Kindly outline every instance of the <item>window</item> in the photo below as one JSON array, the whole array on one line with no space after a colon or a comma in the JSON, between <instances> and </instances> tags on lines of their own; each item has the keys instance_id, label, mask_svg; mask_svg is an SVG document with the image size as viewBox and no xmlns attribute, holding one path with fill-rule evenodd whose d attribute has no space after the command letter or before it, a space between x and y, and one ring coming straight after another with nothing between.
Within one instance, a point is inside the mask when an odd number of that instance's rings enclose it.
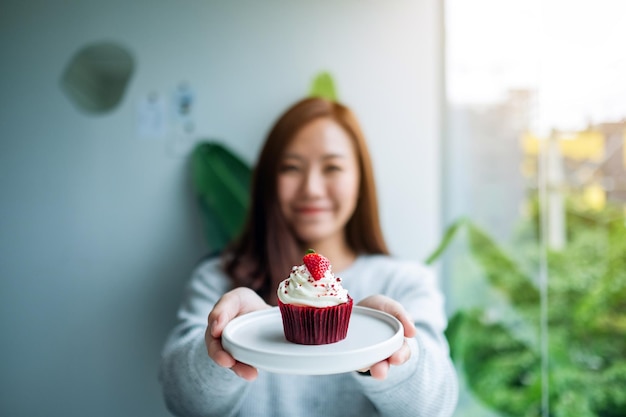
<instances>
[{"instance_id":1,"label":"window","mask_svg":"<svg viewBox=\"0 0 626 417\"><path fill-rule=\"evenodd\" d=\"M445 5L446 57L445 221L457 231L444 254L444 271L450 319L449 338L463 388L456 416L593 416L626 415L626 398L621 387L626 386L626 252L626 62L626 51L621 44L626 37L626 4L620 0L447 0Z\"/></svg>"}]
</instances>

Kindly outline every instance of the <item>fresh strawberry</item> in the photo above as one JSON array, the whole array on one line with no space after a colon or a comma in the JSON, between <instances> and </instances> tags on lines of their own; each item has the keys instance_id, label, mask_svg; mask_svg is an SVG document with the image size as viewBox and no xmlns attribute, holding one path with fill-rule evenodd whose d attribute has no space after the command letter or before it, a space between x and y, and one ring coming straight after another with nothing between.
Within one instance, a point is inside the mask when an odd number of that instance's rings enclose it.
<instances>
[{"instance_id":1,"label":"fresh strawberry","mask_svg":"<svg viewBox=\"0 0 626 417\"><path fill-rule=\"evenodd\" d=\"M303 259L303 261L312 277L317 281L323 278L325 273L330 267L330 261L322 255L317 253L313 249L308 249Z\"/></svg>"}]
</instances>

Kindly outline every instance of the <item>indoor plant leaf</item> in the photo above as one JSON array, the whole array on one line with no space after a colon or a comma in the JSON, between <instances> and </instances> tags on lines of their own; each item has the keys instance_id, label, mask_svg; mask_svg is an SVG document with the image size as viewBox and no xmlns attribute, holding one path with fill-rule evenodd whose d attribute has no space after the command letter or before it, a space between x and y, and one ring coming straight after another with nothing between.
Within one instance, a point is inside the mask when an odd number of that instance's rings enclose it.
<instances>
[{"instance_id":1,"label":"indoor plant leaf","mask_svg":"<svg viewBox=\"0 0 626 417\"><path fill-rule=\"evenodd\" d=\"M309 97L318 97L327 99L333 101L337 101L338 97L333 79L329 72L320 72L314 79L311 86L309 93Z\"/></svg>"},{"instance_id":2,"label":"indoor plant leaf","mask_svg":"<svg viewBox=\"0 0 626 417\"><path fill-rule=\"evenodd\" d=\"M214 141L200 142L194 149L191 156L192 181L194 189L204 213L206 236L211 251L219 251L241 231L248 207L249 201L249 191L251 179L251 168L239 157L221 143Z\"/></svg>"}]
</instances>

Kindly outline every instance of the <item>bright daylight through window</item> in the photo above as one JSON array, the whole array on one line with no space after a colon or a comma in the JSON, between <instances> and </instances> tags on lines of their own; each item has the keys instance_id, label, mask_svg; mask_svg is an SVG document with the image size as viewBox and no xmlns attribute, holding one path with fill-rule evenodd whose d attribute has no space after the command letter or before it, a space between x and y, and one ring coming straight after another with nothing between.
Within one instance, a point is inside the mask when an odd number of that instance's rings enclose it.
<instances>
[{"instance_id":1,"label":"bright daylight through window","mask_svg":"<svg viewBox=\"0 0 626 417\"><path fill-rule=\"evenodd\" d=\"M619 0L445 0L446 77L445 220L453 233L443 257L450 323L448 335L463 389L456 416L470 417L501 416L626 416L626 338L626 94L625 1Z\"/></svg>"}]
</instances>

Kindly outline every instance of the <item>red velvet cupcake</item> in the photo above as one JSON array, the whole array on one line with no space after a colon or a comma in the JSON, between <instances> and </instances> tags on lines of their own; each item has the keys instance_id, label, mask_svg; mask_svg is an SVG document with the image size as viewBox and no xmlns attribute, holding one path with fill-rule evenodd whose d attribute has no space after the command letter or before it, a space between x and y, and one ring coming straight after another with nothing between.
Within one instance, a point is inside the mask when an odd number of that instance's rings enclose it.
<instances>
[{"instance_id":1,"label":"red velvet cupcake","mask_svg":"<svg viewBox=\"0 0 626 417\"><path fill-rule=\"evenodd\" d=\"M308 345L319 345L333 343L343 340L347 334L353 303L352 299L342 285L340 278L333 275L329 260L309 249L303 259L304 265L294 266L289 277L280 283L277 293L279 306L282 318L285 337L289 342Z\"/></svg>"}]
</instances>

